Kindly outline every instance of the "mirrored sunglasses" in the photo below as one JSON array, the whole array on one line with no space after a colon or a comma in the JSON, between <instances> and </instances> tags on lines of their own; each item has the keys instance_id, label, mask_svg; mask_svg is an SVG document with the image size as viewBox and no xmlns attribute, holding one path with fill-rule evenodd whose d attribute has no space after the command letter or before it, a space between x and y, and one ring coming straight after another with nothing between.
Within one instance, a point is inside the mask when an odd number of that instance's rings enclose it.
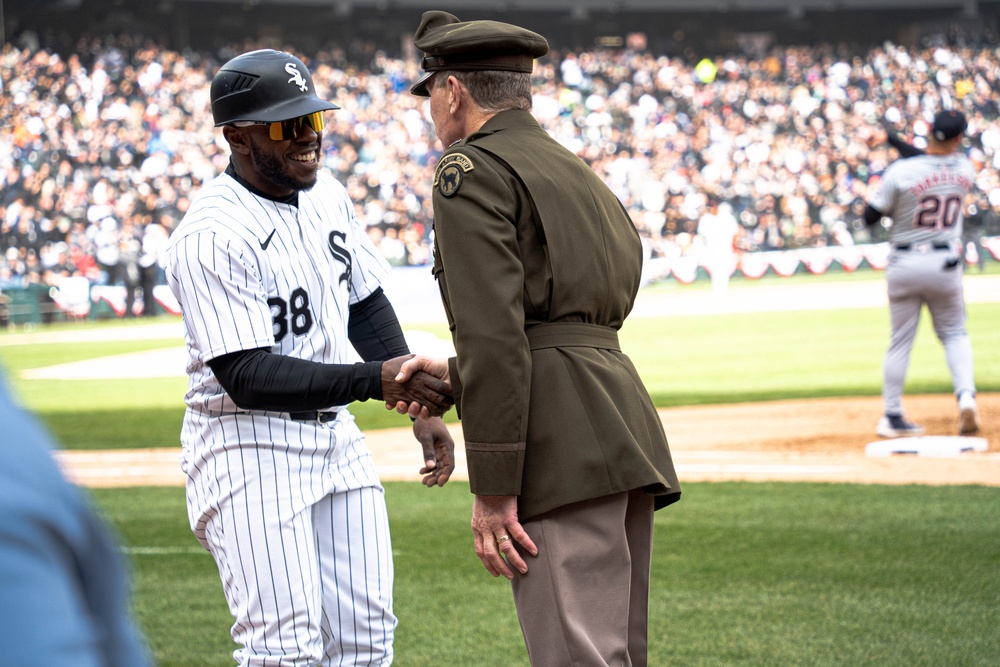
<instances>
[{"instance_id":1,"label":"mirrored sunglasses","mask_svg":"<svg viewBox=\"0 0 1000 667\"><path fill-rule=\"evenodd\" d=\"M297 139L304 125L308 124L316 133L321 133L325 126L323 112L314 112L306 115L286 120L273 122L253 121L240 121L232 124L238 127L243 127L251 125L269 125L269 137L275 141Z\"/></svg>"}]
</instances>

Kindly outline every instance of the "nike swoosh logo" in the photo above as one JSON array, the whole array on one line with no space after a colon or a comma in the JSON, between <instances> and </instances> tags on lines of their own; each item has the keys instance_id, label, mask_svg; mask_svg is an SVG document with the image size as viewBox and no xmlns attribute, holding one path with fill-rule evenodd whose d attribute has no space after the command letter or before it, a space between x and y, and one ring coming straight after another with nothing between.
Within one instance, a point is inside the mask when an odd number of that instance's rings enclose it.
<instances>
[{"instance_id":1,"label":"nike swoosh logo","mask_svg":"<svg viewBox=\"0 0 1000 667\"><path fill-rule=\"evenodd\" d=\"M265 240L259 242L262 250L267 250L268 247L276 231L276 229L271 232Z\"/></svg>"}]
</instances>

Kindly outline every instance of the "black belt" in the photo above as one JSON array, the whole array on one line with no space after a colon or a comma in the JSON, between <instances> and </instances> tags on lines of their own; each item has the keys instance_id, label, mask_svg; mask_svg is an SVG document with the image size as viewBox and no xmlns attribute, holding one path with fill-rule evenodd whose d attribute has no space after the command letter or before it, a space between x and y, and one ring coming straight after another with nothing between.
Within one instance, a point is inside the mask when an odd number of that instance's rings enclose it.
<instances>
[{"instance_id":1,"label":"black belt","mask_svg":"<svg viewBox=\"0 0 1000 667\"><path fill-rule=\"evenodd\" d=\"M947 250L951 249L951 245L948 243L936 242L931 245L934 250ZM904 251L909 251L915 244L907 243L905 244L901 244L894 247L895 250ZM918 243L917 246L922 245Z\"/></svg>"},{"instance_id":2,"label":"black belt","mask_svg":"<svg viewBox=\"0 0 1000 667\"><path fill-rule=\"evenodd\" d=\"M325 423L330 422L336 419L338 413L329 411L310 411L306 412L301 412L289 413L290 419L297 421L317 421L320 423Z\"/></svg>"}]
</instances>

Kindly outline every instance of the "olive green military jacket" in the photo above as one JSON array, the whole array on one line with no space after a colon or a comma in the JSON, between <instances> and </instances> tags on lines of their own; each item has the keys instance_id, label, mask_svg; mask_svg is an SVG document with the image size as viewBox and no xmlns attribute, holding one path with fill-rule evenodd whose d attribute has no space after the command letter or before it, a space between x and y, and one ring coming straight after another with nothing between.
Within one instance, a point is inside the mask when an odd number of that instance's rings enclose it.
<instances>
[{"instance_id":1,"label":"olive green military jacket","mask_svg":"<svg viewBox=\"0 0 1000 667\"><path fill-rule=\"evenodd\" d=\"M680 491L661 422L632 362L619 348L617 333L632 307L639 286L642 261L639 235L621 203L584 162L551 138L527 111L505 111L494 116L476 133L449 148L436 168L434 187L435 271L456 349L450 371L465 440L472 492L481 495L517 495L521 521L566 504L640 488L656 495L657 508L679 499Z\"/></svg>"}]
</instances>

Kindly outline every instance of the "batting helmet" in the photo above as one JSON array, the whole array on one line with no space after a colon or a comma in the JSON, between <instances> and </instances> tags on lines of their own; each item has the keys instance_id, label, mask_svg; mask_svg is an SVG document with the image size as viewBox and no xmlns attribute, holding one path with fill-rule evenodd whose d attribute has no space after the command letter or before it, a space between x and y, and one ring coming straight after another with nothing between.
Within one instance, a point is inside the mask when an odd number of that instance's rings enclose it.
<instances>
[{"instance_id":1,"label":"batting helmet","mask_svg":"<svg viewBox=\"0 0 1000 667\"><path fill-rule=\"evenodd\" d=\"M334 110L340 107L317 97L311 75L303 62L291 54L271 49L262 49L243 54L232 59L222 66L213 79L210 91L212 113L216 127L240 121L274 122L286 120L325 110Z\"/></svg>"}]
</instances>

